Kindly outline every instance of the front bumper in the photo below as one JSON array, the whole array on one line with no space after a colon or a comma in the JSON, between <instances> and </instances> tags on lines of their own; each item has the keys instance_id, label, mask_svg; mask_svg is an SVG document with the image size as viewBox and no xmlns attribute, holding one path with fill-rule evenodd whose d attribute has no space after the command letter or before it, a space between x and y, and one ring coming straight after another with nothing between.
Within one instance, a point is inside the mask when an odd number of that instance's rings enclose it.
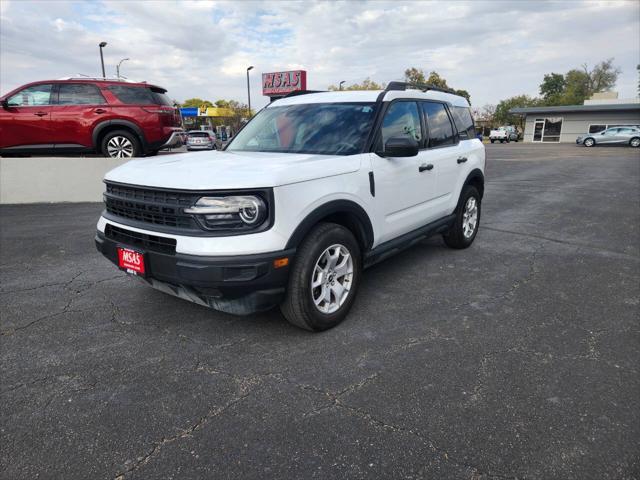
<instances>
[{"instance_id":1,"label":"front bumper","mask_svg":"<svg viewBox=\"0 0 640 480\"><path fill-rule=\"evenodd\" d=\"M104 256L118 266L118 246L143 250L146 273L144 277L139 277L155 288L165 292L196 303L229 313L243 315L272 308L280 303L284 297L289 274L289 266L274 268L274 260L286 257L292 259L295 249L264 254L214 257L160 252L142 249L138 246L120 242L106 237L104 233L98 231L95 238L96 247Z\"/></svg>"},{"instance_id":2,"label":"front bumper","mask_svg":"<svg viewBox=\"0 0 640 480\"><path fill-rule=\"evenodd\" d=\"M578 144L578 145L583 143L583 139L582 137L578 137L577 139L576 137L576 144Z\"/></svg>"}]
</instances>

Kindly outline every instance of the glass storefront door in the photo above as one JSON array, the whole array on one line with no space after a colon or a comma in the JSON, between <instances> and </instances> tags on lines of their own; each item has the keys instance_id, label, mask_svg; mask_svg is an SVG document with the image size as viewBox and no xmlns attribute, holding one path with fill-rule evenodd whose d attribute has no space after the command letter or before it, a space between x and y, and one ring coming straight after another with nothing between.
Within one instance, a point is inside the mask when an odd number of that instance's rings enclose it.
<instances>
[{"instance_id":1,"label":"glass storefront door","mask_svg":"<svg viewBox=\"0 0 640 480\"><path fill-rule=\"evenodd\" d=\"M540 142L542 141L542 137L544 125L544 120L536 120L534 126L533 142Z\"/></svg>"}]
</instances>

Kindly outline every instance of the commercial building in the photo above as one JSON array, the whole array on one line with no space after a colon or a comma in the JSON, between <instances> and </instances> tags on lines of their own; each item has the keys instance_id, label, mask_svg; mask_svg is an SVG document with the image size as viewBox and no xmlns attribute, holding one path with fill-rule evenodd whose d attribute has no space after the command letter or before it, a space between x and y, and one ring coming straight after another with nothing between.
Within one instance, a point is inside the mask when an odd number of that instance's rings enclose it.
<instances>
[{"instance_id":1,"label":"commercial building","mask_svg":"<svg viewBox=\"0 0 640 480\"><path fill-rule=\"evenodd\" d=\"M523 115L525 119L523 142L542 143L552 142L559 143L574 143L579 134L594 133L616 126L640 125L640 99L617 99L617 94L613 92L606 92L602 94L597 94L582 105L528 107L511 109L509 113Z\"/></svg>"}]
</instances>

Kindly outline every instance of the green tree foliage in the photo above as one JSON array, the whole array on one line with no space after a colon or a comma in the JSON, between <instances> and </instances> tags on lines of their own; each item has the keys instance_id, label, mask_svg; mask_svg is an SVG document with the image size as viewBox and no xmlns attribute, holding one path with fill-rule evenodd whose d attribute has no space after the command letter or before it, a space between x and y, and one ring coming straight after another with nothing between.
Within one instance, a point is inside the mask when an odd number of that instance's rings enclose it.
<instances>
[{"instance_id":1,"label":"green tree foliage","mask_svg":"<svg viewBox=\"0 0 640 480\"><path fill-rule=\"evenodd\" d=\"M412 67L405 70L404 74L406 82L415 83L427 83L423 70L413 67Z\"/></svg>"},{"instance_id":2,"label":"green tree foliage","mask_svg":"<svg viewBox=\"0 0 640 480\"><path fill-rule=\"evenodd\" d=\"M565 79L564 75L556 73L551 73L549 74L545 74L542 84L540 84L540 92L546 104L551 105L557 105L563 95L565 88Z\"/></svg>"},{"instance_id":3,"label":"green tree foliage","mask_svg":"<svg viewBox=\"0 0 640 480\"><path fill-rule=\"evenodd\" d=\"M343 90L383 90L387 86L383 83L379 84L367 77L363 82L359 84L357 83L344 87L343 86ZM339 86L333 85L328 86L328 90L332 91L336 91L340 90Z\"/></svg>"},{"instance_id":4,"label":"green tree foliage","mask_svg":"<svg viewBox=\"0 0 640 480\"><path fill-rule=\"evenodd\" d=\"M213 103L207 100L204 100L200 98L191 98L186 100L179 106L184 107L199 107L203 105L205 105L208 107L212 107Z\"/></svg>"},{"instance_id":5,"label":"green tree foliage","mask_svg":"<svg viewBox=\"0 0 640 480\"><path fill-rule=\"evenodd\" d=\"M546 105L574 105L581 104L595 93L611 90L615 85L621 70L612 64L615 59L611 58L600 62L590 69L587 64L583 64L581 69L573 69L564 74L552 73L544 75L543 81L540 85L540 93Z\"/></svg>"},{"instance_id":6,"label":"green tree foliage","mask_svg":"<svg viewBox=\"0 0 640 480\"><path fill-rule=\"evenodd\" d=\"M424 71L415 67L412 67L405 70L405 81L411 83L419 83L426 84L445 89L450 89L457 95L464 96L470 104L470 95L467 90L457 89L453 89L448 85L446 80L434 71L430 72L429 76L425 77Z\"/></svg>"},{"instance_id":7,"label":"green tree foliage","mask_svg":"<svg viewBox=\"0 0 640 480\"><path fill-rule=\"evenodd\" d=\"M500 101L495 108L493 119L494 123L501 125L515 125L519 126L521 130L524 128L524 117L520 115L509 114L509 110L513 108L535 106L541 104L538 99L525 95L519 95Z\"/></svg>"}]
</instances>

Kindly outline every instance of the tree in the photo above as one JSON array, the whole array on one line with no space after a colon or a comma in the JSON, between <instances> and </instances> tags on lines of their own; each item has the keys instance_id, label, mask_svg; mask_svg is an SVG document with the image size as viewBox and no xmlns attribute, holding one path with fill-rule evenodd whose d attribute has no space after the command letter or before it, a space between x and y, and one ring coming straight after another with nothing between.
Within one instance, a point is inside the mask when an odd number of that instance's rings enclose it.
<instances>
[{"instance_id":1,"label":"tree","mask_svg":"<svg viewBox=\"0 0 640 480\"><path fill-rule=\"evenodd\" d=\"M248 105L234 100L228 100L220 99L215 102L215 107L226 108L233 112L232 117L224 117L214 118L213 121L214 125L220 125L224 124L230 126L233 132L237 132L245 120L248 120L252 113L249 110Z\"/></svg>"},{"instance_id":2,"label":"tree","mask_svg":"<svg viewBox=\"0 0 640 480\"><path fill-rule=\"evenodd\" d=\"M470 95L468 91L460 89L459 91L448 86L447 81L436 72L434 71L430 72L429 76L425 79L424 71L415 67L412 67L405 70L404 74L406 83L418 83L425 84L444 89L450 89L455 94L464 97L470 104Z\"/></svg>"},{"instance_id":3,"label":"tree","mask_svg":"<svg viewBox=\"0 0 640 480\"><path fill-rule=\"evenodd\" d=\"M540 92L546 105L570 105L581 104L595 93L607 91L614 87L621 70L612 64L615 59L611 58L598 63L590 70L587 64L583 64L581 69L573 69L564 74L552 73L544 75L543 81L540 85Z\"/></svg>"},{"instance_id":4,"label":"tree","mask_svg":"<svg viewBox=\"0 0 640 480\"><path fill-rule=\"evenodd\" d=\"M191 98L186 100L180 105L183 107L199 107L203 105L207 106L208 107L212 107L213 103L207 100L204 100L200 98Z\"/></svg>"},{"instance_id":5,"label":"tree","mask_svg":"<svg viewBox=\"0 0 640 480\"><path fill-rule=\"evenodd\" d=\"M590 80L588 74L581 70L573 69L565 74L565 88L559 103L559 105L576 105L583 104L586 99L590 98L593 92L590 91L589 86Z\"/></svg>"},{"instance_id":6,"label":"tree","mask_svg":"<svg viewBox=\"0 0 640 480\"><path fill-rule=\"evenodd\" d=\"M616 83L619 75L622 72L620 68L613 65L614 58L610 58L595 65L593 69L589 70L586 62L582 67L584 72L587 76L589 80L588 86L588 90L590 94L612 90Z\"/></svg>"},{"instance_id":7,"label":"tree","mask_svg":"<svg viewBox=\"0 0 640 480\"><path fill-rule=\"evenodd\" d=\"M367 77L361 84L353 84L343 88L343 90L384 90L386 85L383 83L379 84ZM341 89L334 85L330 85L327 90L333 91L337 91Z\"/></svg>"},{"instance_id":8,"label":"tree","mask_svg":"<svg viewBox=\"0 0 640 480\"><path fill-rule=\"evenodd\" d=\"M405 70L404 74L406 82L413 83L423 83L421 84L427 83L423 70L413 67L412 67Z\"/></svg>"},{"instance_id":9,"label":"tree","mask_svg":"<svg viewBox=\"0 0 640 480\"><path fill-rule=\"evenodd\" d=\"M519 95L500 101L495 108L494 122L504 125L516 125L523 129L524 127L524 117L521 115L515 115L508 112L513 108L537 106L540 103L538 99L525 95Z\"/></svg>"},{"instance_id":10,"label":"tree","mask_svg":"<svg viewBox=\"0 0 640 480\"><path fill-rule=\"evenodd\" d=\"M541 94L547 105L555 105L559 104L565 89L565 79L564 75L556 73L544 74L543 82L540 85L539 89Z\"/></svg>"}]
</instances>

